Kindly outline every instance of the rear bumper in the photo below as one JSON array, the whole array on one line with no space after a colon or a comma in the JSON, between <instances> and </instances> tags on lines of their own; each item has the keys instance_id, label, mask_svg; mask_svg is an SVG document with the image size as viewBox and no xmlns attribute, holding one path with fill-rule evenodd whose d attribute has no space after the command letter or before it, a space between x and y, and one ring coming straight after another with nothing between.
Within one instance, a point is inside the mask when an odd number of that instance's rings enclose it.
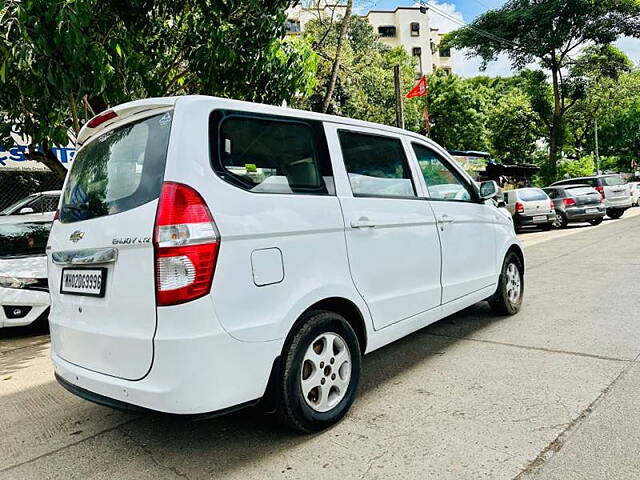
<instances>
[{"instance_id":1,"label":"rear bumper","mask_svg":"<svg viewBox=\"0 0 640 480\"><path fill-rule=\"evenodd\" d=\"M591 207L582 207L568 208L562 212L569 221L586 221L590 220L604 217L606 214L606 209L602 206L595 206ZM597 213L587 213L586 211L593 208L598 210Z\"/></svg>"},{"instance_id":2,"label":"rear bumper","mask_svg":"<svg viewBox=\"0 0 640 480\"><path fill-rule=\"evenodd\" d=\"M528 226L543 225L552 223L556 220L556 214L549 214L529 215L527 214L517 213L513 216L515 225L520 226ZM546 217L545 220L536 221L533 219L537 219L541 217Z\"/></svg>"},{"instance_id":3,"label":"rear bumper","mask_svg":"<svg viewBox=\"0 0 640 480\"><path fill-rule=\"evenodd\" d=\"M632 207L632 200L630 196L628 197L617 198L611 199L605 198L604 203L606 209L613 210L625 210Z\"/></svg>"},{"instance_id":4,"label":"rear bumper","mask_svg":"<svg viewBox=\"0 0 640 480\"><path fill-rule=\"evenodd\" d=\"M52 346L51 355L58 381L68 390L77 395L99 404L120 408L176 414L195 415L226 411L244 406L260 399L264 394L274 360L279 355L282 344L280 340L269 342L240 342L225 332L215 318L209 297L174 307L158 308L158 326L154 341L154 360L148 374L140 380L131 381L99 373L68 362L56 354L55 341Z\"/></svg>"},{"instance_id":5,"label":"rear bumper","mask_svg":"<svg viewBox=\"0 0 640 480\"><path fill-rule=\"evenodd\" d=\"M48 292L24 289L17 289L0 287L0 327L13 327L26 326L32 324L46 314L49 307L50 301ZM11 310L11 307L27 307L28 312L23 316L21 315L15 318L9 318L14 315L8 315L6 310Z\"/></svg>"}]
</instances>

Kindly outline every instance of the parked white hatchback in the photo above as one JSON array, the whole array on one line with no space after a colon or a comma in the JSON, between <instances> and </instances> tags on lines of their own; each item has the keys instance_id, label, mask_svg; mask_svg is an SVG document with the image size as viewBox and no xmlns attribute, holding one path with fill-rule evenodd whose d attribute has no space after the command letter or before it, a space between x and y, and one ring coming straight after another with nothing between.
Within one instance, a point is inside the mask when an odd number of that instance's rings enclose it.
<instances>
[{"instance_id":1,"label":"parked white hatchback","mask_svg":"<svg viewBox=\"0 0 640 480\"><path fill-rule=\"evenodd\" d=\"M340 420L351 407L360 380L361 356L479 301L488 300L498 314L515 314L522 305L524 289L524 258L509 215L493 201L498 185L488 181L478 187L441 147L419 135L391 127L320 114L208 97L146 99L122 105L93 118L79 134L77 155L63 191L59 220L54 222L49 244L49 278L52 289L51 334L56 377L64 387L83 398L115 407L144 409L179 414L215 414L258 403L275 412L290 426L301 431L318 431Z\"/></svg>"},{"instance_id":2,"label":"parked white hatchback","mask_svg":"<svg viewBox=\"0 0 640 480\"><path fill-rule=\"evenodd\" d=\"M49 305L49 299L47 275L47 261L45 249L54 213L28 214L10 216L0 216L0 328L39 325L46 322Z\"/></svg>"}]
</instances>

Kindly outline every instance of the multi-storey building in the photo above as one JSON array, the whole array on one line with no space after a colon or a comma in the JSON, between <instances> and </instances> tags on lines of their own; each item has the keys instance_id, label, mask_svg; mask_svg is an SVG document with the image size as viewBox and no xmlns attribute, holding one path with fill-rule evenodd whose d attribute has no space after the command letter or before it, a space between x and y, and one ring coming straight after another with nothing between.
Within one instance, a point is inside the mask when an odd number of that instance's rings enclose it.
<instances>
[{"instance_id":1,"label":"multi-storey building","mask_svg":"<svg viewBox=\"0 0 640 480\"><path fill-rule=\"evenodd\" d=\"M448 73L452 73L453 67L450 49L440 49L439 46L442 35L437 28L430 28L429 13L427 7L398 7L394 10L371 10L363 17L369 22L380 37L380 41L392 47L402 46L408 54L416 58L417 70L417 76L441 69ZM309 6L298 5L288 9L287 33L295 35L303 32L307 23L312 20L317 19L339 18L343 16L346 8L344 4L332 4L325 0L316 0Z\"/></svg>"}]
</instances>

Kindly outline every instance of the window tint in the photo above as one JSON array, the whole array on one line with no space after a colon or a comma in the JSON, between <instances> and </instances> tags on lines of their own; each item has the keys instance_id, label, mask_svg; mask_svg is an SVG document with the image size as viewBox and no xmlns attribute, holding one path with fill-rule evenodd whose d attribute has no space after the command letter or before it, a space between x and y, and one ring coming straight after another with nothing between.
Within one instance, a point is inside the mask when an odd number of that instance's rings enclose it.
<instances>
[{"instance_id":1,"label":"window tint","mask_svg":"<svg viewBox=\"0 0 640 480\"><path fill-rule=\"evenodd\" d=\"M553 189L543 189L543 191L550 197L548 198L554 199L559 198L559 196L557 190Z\"/></svg>"},{"instance_id":2,"label":"window tint","mask_svg":"<svg viewBox=\"0 0 640 480\"><path fill-rule=\"evenodd\" d=\"M353 193L355 195L368 195L392 197L415 197L416 193L411 178L411 174L402 144L401 139L344 131L340 131L339 136L343 157Z\"/></svg>"},{"instance_id":3,"label":"window tint","mask_svg":"<svg viewBox=\"0 0 640 480\"><path fill-rule=\"evenodd\" d=\"M507 192L503 192L503 196L504 202L508 204L509 202L509 193Z\"/></svg>"},{"instance_id":4,"label":"window tint","mask_svg":"<svg viewBox=\"0 0 640 480\"><path fill-rule=\"evenodd\" d=\"M437 154L427 147L417 144L411 144L414 151L428 190L430 198L435 199L457 201L471 201L472 197L468 184L462 179L461 175L457 172L449 165L441 160Z\"/></svg>"},{"instance_id":5,"label":"window tint","mask_svg":"<svg viewBox=\"0 0 640 480\"><path fill-rule=\"evenodd\" d=\"M524 201L536 201L547 200L547 196L543 190L534 188L529 188L525 189L521 189L518 194L519 198Z\"/></svg>"},{"instance_id":6,"label":"window tint","mask_svg":"<svg viewBox=\"0 0 640 480\"><path fill-rule=\"evenodd\" d=\"M214 162L214 169L224 180L246 190L257 193L281 193L333 194L333 179L329 163L325 155L321 155L315 145L314 131L310 125L302 121L245 116L231 113L228 117L221 120L218 135L212 134L212 140L218 139L218 162ZM224 117L223 111L217 114ZM218 123L214 119L212 126Z\"/></svg>"},{"instance_id":7,"label":"window tint","mask_svg":"<svg viewBox=\"0 0 640 480\"><path fill-rule=\"evenodd\" d=\"M139 206L158 198L161 190L172 119L172 114L168 112L135 122L101 134L81 149L76 156L63 195L61 210L61 222L67 223L119 213Z\"/></svg>"}]
</instances>

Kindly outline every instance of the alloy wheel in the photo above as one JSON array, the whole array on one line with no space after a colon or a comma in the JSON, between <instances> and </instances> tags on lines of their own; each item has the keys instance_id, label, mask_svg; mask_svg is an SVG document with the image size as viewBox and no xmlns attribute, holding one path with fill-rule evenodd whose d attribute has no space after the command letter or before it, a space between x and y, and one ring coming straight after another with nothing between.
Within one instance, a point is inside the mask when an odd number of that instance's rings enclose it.
<instances>
[{"instance_id":1,"label":"alloy wheel","mask_svg":"<svg viewBox=\"0 0 640 480\"><path fill-rule=\"evenodd\" d=\"M318 412L326 412L332 409L343 399L347 392L351 377L351 354L345 340L336 333L326 332L316 337L305 353L301 370L301 387L303 398L309 407Z\"/></svg>"}]
</instances>

